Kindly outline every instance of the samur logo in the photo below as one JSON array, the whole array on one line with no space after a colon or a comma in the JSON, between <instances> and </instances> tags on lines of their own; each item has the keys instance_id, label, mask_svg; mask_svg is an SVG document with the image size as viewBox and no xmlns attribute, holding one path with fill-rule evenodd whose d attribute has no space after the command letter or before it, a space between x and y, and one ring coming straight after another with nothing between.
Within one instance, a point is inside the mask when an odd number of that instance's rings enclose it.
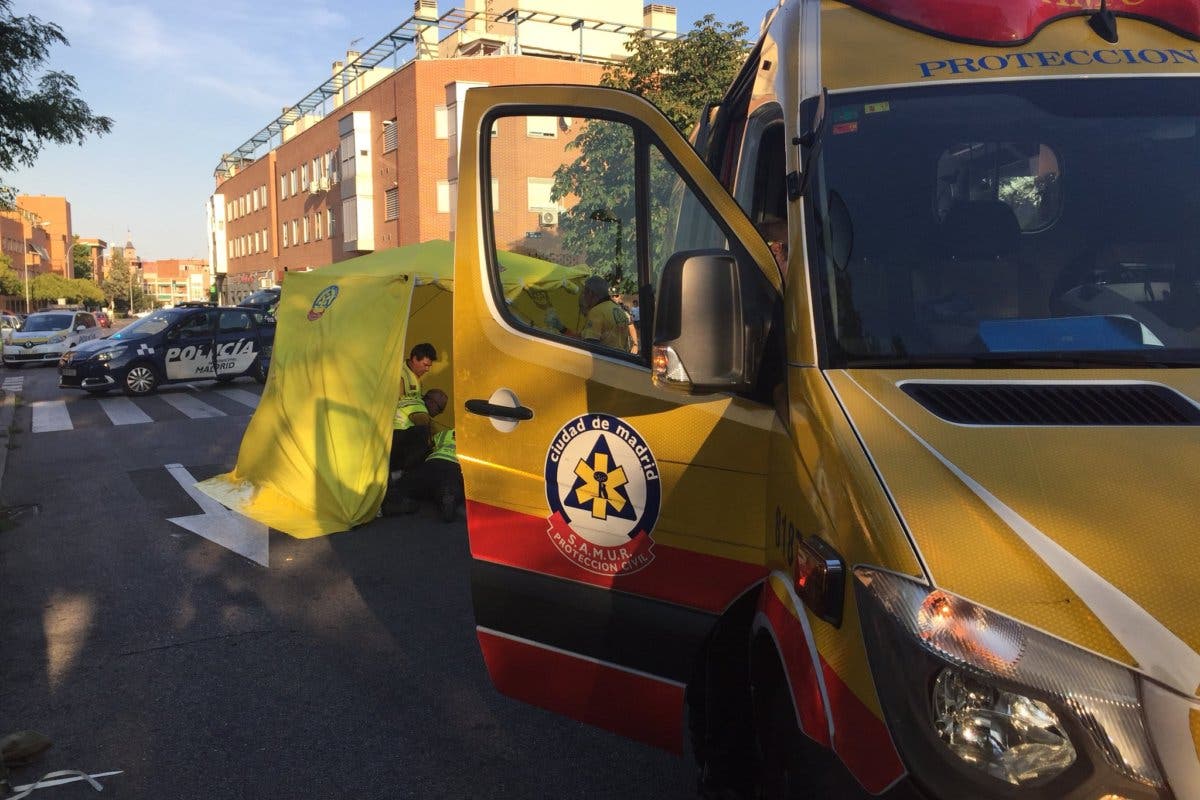
<instances>
[{"instance_id":1,"label":"samur logo","mask_svg":"<svg viewBox=\"0 0 1200 800\"><path fill-rule=\"evenodd\" d=\"M648 445L631 425L618 418L603 414L585 414L565 424L552 441L547 454L545 476L550 513L548 535L558 550L574 564L595 574L612 576L633 574L654 561L652 534L660 509L661 485L657 464Z\"/></svg>"},{"instance_id":2,"label":"samur logo","mask_svg":"<svg viewBox=\"0 0 1200 800\"><path fill-rule=\"evenodd\" d=\"M307 317L309 321L318 321L323 315L332 305L338 295L339 290L337 285L330 285L321 291L314 300Z\"/></svg>"}]
</instances>

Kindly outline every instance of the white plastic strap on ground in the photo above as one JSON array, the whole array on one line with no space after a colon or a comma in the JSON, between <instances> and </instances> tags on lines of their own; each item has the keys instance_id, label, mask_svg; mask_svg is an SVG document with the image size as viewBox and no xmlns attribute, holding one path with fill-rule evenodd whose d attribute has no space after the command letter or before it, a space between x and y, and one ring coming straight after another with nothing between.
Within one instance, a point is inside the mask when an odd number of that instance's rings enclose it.
<instances>
[{"instance_id":1,"label":"white plastic strap on ground","mask_svg":"<svg viewBox=\"0 0 1200 800\"><path fill-rule=\"evenodd\" d=\"M121 770L99 773L90 775L76 770L62 770L49 773L45 775L35 783L12 787L15 794L5 800L20 800L38 789L86 780L96 791L103 791L103 786L95 779L121 774Z\"/></svg>"}]
</instances>

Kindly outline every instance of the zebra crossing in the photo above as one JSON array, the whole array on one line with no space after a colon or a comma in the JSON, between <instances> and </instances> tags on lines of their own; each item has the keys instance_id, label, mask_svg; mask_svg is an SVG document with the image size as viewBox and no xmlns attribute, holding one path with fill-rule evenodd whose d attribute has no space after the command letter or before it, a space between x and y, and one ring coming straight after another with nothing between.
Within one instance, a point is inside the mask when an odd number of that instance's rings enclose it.
<instances>
[{"instance_id":1,"label":"zebra crossing","mask_svg":"<svg viewBox=\"0 0 1200 800\"><path fill-rule=\"evenodd\" d=\"M229 416L246 416L258 407L259 395L243 389L223 388L204 393L204 398L188 392L164 392L143 398L133 398L121 396L101 397L91 400L82 396L60 399L35 401L30 404L32 412L31 432L35 434L76 429L78 427L93 427L98 419L103 423L104 418L113 426L139 425L182 418L191 419L210 419ZM224 409L208 401L214 396L222 398ZM99 406L103 413L102 418L90 409ZM5 379L5 390L10 392ZM174 413L164 411L164 406Z\"/></svg>"}]
</instances>

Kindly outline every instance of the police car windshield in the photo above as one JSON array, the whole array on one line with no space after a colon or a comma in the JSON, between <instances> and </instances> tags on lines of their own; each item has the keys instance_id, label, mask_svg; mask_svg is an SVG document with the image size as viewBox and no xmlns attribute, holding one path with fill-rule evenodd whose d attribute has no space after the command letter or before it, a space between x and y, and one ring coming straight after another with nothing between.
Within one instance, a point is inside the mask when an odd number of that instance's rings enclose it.
<instances>
[{"instance_id":1,"label":"police car windshield","mask_svg":"<svg viewBox=\"0 0 1200 800\"><path fill-rule=\"evenodd\" d=\"M73 318L73 314L35 314L28 317L22 332L45 332L62 330L70 328Z\"/></svg>"},{"instance_id":2,"label":"police car windshield","mask_svg":"<svg viewBox=\"0 0 1200 800\"><path fill-rule=\"evenodd\" d=\"M161 332L167 328L173 320L177 318L181 312L173 309L169 310L163 309L154 312L131 324L119 332L112 335L110 339L122 339L153 335Z\"/></svg>"},{"instance_id":3,"label":"police car windshield","mask_svg":"<svg viewBox=\"0 0 1200 800\"><path fill-rule=\"evenodd\" d=\"M819 175L811 186L824 226L815 226L809 244L832 364L917 366L949 363L990 364L999 356L1030 355L1040 364L1096 364L1107 354L1121 364L1188 364L1200 349L1200 80L1165 78L966 83L831 95Z\"/></svg>"}]
</instances>

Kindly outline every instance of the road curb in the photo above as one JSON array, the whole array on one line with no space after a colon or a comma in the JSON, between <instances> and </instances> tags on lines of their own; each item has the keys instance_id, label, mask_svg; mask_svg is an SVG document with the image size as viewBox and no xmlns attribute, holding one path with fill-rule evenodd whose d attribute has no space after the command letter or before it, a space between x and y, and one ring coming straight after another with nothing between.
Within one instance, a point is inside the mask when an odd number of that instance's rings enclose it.
<instances>
[{"instance_id":1,"label":"road curb","mask_svg":"<svg viewBox=\"0 0 1200 800\"><path fill-rule=\"evenodd\" d=\"M15 411L16 394L11 392L3 392L3 398L0 402L0 432L4 432L3 443L0 447L0 486L2 488L8 453L11 443L11 435L10 430Z\"/></svg>"}]
</instances>

